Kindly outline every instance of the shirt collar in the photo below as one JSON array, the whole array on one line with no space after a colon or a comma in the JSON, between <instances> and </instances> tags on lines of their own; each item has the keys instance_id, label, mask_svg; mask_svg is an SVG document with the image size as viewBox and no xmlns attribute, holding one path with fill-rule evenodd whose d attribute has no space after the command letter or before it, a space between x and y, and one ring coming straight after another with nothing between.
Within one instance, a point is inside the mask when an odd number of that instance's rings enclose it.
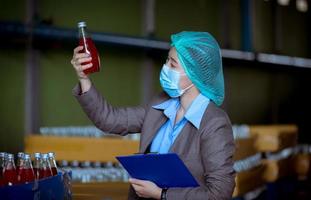
<instances>
[{"instance_id":1,"label":"shirt collar","mask_svg":"<svg viewBox=\"0 0 311 200\"><path fill-rule=\"evenodd\" d=\"M210 101L211 100L200 93L193 101L187 111L184 117L190 122L198 129L199 129L202 118L207 107ZM175 116L178 108L180 104L180 102L179 98L171 98L157 105L152 106L153 108L161 110L164 110L164 114L169 118L171 119L175 119Z\"/></svg>"},{"instance_id":2,"label":"shirt collar","mask_svg":"<svg viewBox=\"0 0 311 200\"><path fill-rule=\"evenodd\" d=\"M200 93L193 101L187 111L185 115L185 118L189 121L198 129L199 129L202 118L208 105L210 101L211 100Z\"/></svg>"},{"instance_id":3,"label":"shirt collar","mask_svg":"<svg viewBox=\"0 0 311 200\"><path fill-rule=\"evenodd\" d=\"M163 113L169 118L174 121L175 120L175 116L178 108L180 104L179 99L180 98L171 98L157 105L153 106L152 107L156 109L163 110L164 110Z\"/></svg>"}]
</instances>

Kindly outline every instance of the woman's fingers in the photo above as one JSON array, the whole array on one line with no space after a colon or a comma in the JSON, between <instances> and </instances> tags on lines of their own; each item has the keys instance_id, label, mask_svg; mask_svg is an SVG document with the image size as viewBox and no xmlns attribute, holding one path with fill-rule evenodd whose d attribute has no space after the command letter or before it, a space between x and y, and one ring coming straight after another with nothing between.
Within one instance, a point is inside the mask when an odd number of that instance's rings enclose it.
<instances>
[{"instance_id":1,"label":"woman's fingers","mask_svg":"<svg viewBox=\"0 0 311 200\"><path fill-rule=\"evenodd\" d=\"M83 56L82 58L74 59L71 60L71 63L75 68L79 68L79 66L86 62L90 62L92 59L92 58L88 56L88 57Z\"/></svg>"},{"instance_id":2,"label":"woman's fingers","mask_svg":"<svg viewBox=\"0 0 311 200\"><path fill-rule=\"evenodd\" d=\"M79 46L74 49L74 54L76 54L84 48L83 46Z\"/></svg>"},{"instance_id":3,"label":"woman's fingers","mask_svg":"<svg viewBox=\"0 0 311 200\"><path fill-rule=\"evenodd\" d=\"M131 184L141 185L141 180L133 178L130 178L129 181Z\"/></svg>"},{"instance_id":4,"label":"woman's fingers","mask_svg":"<svg viewBox=\"0 0 311 200\"><path fill-rule=\"evenodd\" d=\"M81 71L83 71L93 66L93 64L91 63L85 65L81 65Z\"/></svg>"},{"instance_id":5,"label":"woman's fingers","mask_svg":"<svg viewBox=\"0 0 311 200\"><path fill-rule=\"evenodd\" d=\"M76 64L82 64L82 63L91 61L93 59L90 57L86 57L88 58L82 58L76 59Z\"/></svg>"},{"instance_id":6,"label":"woman's fingers","mask_svg":"<svg viewBox=\"0 0 311 200\"><path fill-rule=\"evenodd\" d=\"M78 53L73 55L75 56L72 58L76 59L83 58L87 58L91 57L89 54L85 53Z\"/></svg>"}]
</instances>

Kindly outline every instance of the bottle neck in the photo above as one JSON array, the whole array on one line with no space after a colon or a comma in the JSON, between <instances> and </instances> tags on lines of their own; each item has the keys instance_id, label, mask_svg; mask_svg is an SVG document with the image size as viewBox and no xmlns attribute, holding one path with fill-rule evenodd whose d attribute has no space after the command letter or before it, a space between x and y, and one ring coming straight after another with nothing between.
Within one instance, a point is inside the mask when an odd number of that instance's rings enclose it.
<instances>
[{"instance_id":1,"label":"bottle neck","mask_svg":"<svg viewBox=\"0 0 311 200\"><path fill-rule=\"evenodd\" d=\"M22 158L18 158L17 163L18 168L19 167L23 165L24 165L25 160Z\"/></svg>"},{"instance_id":2,"label":"bottle neck","mask_svg":"<svg viewBox=\"0 0 311 200\"><path fill-rule=\"evenodd\" d=\"M47 158L43 158L42 163L41 164L42 168L51 168L50 164Z\"/></svg>"},{"instance_id":3,"label":"bottle neck","mask_svg":"<svg viewBox=\"0 0 311 200\"><path fill-rule=\"evenodd\" d=\"M32 167L36 168L40 168L41 163L41 159L39 158L35 158L34 162L34 166Z\"/></svg>"},{"instance_id":4,"label":"bottle neck","mask_svg":"<svg viewBox=\"0 0 311 200\"><path fill-rule=\"evenodd\" d=\"M0 166L2 169L5 165L5 158L4 157L0 157Z\"/></svg>"},{"instance_id":5,"label":"bottle neck","mask_svg":"<svg viewBox=\"0 0 311 200\"><path fill-rule=\"evenodd\" d=\"M8 159L5 166L5 169L15 169L15 164L13 159Z\"/></svg>"},{"instance_id":6,"label":"bottle neck","mask_svg":"<svg viewBox=\"0 0 311 200\"><path fill-rule=\"evenodd\" d=\"M50 157L52 158L49 158L49 160L51 167L55 167L56 169L57 165L56 167L56 162L54 157Z\"/></svg>"},{"instance_id":7,"label":"bottle neck","mask_svg":"<svg viewBox=\"0 0 311 200\"><path fill-rule=\"evenodd\" d=\"M85 38L89 37L87 31L86 32L86 27L79 27L79 38Z\"/></svg>"}]
</instances>

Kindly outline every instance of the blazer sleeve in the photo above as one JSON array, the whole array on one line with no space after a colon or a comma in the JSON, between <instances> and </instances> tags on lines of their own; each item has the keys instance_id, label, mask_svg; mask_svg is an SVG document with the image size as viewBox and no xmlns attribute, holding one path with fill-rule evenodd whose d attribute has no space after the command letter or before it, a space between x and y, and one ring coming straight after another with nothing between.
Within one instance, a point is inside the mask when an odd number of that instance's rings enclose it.
<instances>
[{"instance_id":1,"label":"blazer sleeve","mask_svg":"<svg viewBox=\"0 0 311 200\"><path fill-rule=\"evenodd\" d=\"M230 120L226 117L218 117L212 120L214 121L208 124L214 124L210 127L206 127L206 129L202 135L201 144L201 148L200 150L202 162L204 169L204 174L205 184L199 187L195 188L169 188L167 192L167 200L173 200L177 199L182 200L224 200L231 199L233 191L235 184L235 173L233 169L233 156L235 148L231 125Z\"/></svg>"},{"instance_id":2,"label":"blazer sleeve","mask_svg":"<svg viewBox=\"0 0 311 200\"><path fill-rule=\"evenodd\" d=\"M144 107L129 107L119 108L111 106L99 92L93 84L88 92L81 94L81 89L79 83L73 88L72 92L81 106L83 110L91 121L95 124L95 126L105 132L118 134L123 135L130 133L140 133L141 129L144 119L145 111Z\"/></svg>"}]
</instances>

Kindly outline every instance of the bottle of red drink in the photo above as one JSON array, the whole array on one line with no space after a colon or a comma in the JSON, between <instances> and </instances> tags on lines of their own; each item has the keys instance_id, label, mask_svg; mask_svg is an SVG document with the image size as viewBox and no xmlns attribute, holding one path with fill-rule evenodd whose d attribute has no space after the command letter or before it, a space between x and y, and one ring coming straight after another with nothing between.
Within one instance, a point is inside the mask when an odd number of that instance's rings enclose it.
<instances>
[{"instance_id":1,"label":"bottle of red drink","mask_svg":"<svg viewBox=\"0 0 311 200\"><path fill-rule=\"evenodd\" d=\"M49 163L50 163L53 176L57 175L57 166L55 158L55 154L53 152L49 152L48 155Z\"/></svg>"},{"instance_id":2,"label":"bottle of red drink","mask_svg":"<svg viewBox=\"0 0 311 200\"><path fill-rule=\"evenodd\" d=\"M22 183L21 171L19 170L23 167L24 163L24 153L22 152L18 152L17 156L16 171L17 175L17 179L18 183Z\"/></svg>"},{"instance_id":3,"label":"bottle of red drink","mask_svg":"<svg viewBox=\"0 0 311 200\"><path fill-rule=\"evenodd\" d=\"M26 183L33 182L35 180L35 176L32 165L31 160L31 158L29 154L24 154L24 158L22 163L21 165L18 173L20 178L19 183Z\"/></svg>"},{"instance_id":4,"label":"bottle of red drink","mask_svg":"<svg viewBox=\"0 0 311 200\"><path fill-rule=\"evenodd\" d=\"M91 61L82 63L82 65L88 64L91 63L93 64L92 67L85 70L84 71L85 75L86 74L92 73L100 71L100 59L96 48L91 38L88 34L86 30L86 23L84 22L80 22L78 23L79 35L79 46L83 46L84 48L79 52L81 53L85 53L89 54L92 58L92 60Z\"/></svg>"},{"instance_id":5,"label":"bottle of red drink","mask_svg":"<svg viewBox=\"0 0 311 200\"><path fill-rule=\"evenodd\" d=\"M5 185L11 186L17 184L17 176L16 169L14 161L14 155L12 154L8 154L7 156L7 160L5 164L5 166L3 172L4 181Z\"/></svg>"},{"instance_id":6,"label":"bottle of red drink","mask_svg":"<svg viewBox=\"0 0 311 200\"><path fill-rule=\"evenodd\" d=\"M21 165L22 163L23 165L24 153L22 152L18 152L17 157L16 170L18 174L19 169Z\"/></svg>"},{"instance_id":7,"label":"bottle of red drink","mask_svg":"<svg viewBox=\"0 0 311 200\"><path fill-rule=\"evenodd\" d=\"M3 174L3 170L5 166L6 158L6 153L4 152L0 152L0 187L5 185L4 180Z\"/></svg>"},{"instance_id":8,"label":"bottle of red drink","mask_svg":"<svg viewBox=\"0 0 311 200\"><path fill-rule=\"evenodd\" d=\"M40 174L41 160L42 162L41 157L41 153L34 153L34 162L33 166L34 174L36 179L39 179Z\"/></svg>"},{"instance_id":9,"label":"bottle of red drink","mask_svg":"<svg viewBox=\"0 0 311 200\"><path fill-rule=\"evenodd\" d=\"M40 168L39 179L40 179L52 176L52 172L50 164L48 158L48 154L42 154L42 160Z\"/></svg>"}]
</instances>

